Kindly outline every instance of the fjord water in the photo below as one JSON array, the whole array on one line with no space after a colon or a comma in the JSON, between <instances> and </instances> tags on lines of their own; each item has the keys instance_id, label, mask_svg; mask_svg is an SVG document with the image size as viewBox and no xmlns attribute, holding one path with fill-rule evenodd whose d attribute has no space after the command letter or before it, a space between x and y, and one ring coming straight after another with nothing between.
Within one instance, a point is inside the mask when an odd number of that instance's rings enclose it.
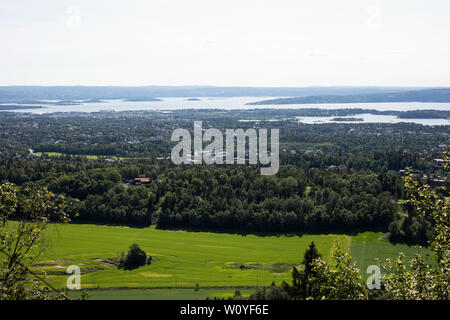
<instances>
[{"instance_id":1,"label":"fjord water","mask_svg":"<svg viewBox=\"0 0 450 320\"><path fill-rule=\"evenodd\" d=\"M364 113L366 114L359 114L338 118L350 119L355 118L362 119L362 121L351 121L353 120L346 121L342 120L338 121L335 120L336 116L326 117L297 117L299 122L309 124L334 123L399 123L403 122L410 123L416 123L420 124L433 126L434 125L449 125L450 121L446 119L422 119L418 118L416 119L412 118L404 119L391 115L376 115L370 114Z\"/></svg>"},{"instance_id":2,"label":"fjord water","mask_svg":"<svg viewBox=\"0 0 450 320\"><path fill-rule=\"evenodd\" d=\"M385 111L432 110L450 110L450 103L364 103L342 104L302 104L270 105L247 105L247 103L255 102L263 100L276 98L278 97L203 97L196 99L189 99L194 97L185 97L181 98L161 98L161 101L136 101L114 100L106 100L101 102L85 103L81 103L77 105L42 105L46 108L14 110L17 112L23 112L39 114L59 112L88 112L111 111L164 110L199 109L216 109L235 110L240 109L244 110L253 109L290 109L305 108L338 109L355 108ZM410 122L419 123L427 125L449 125L448 119L399 119L394 116L383 116L377 115L365 114L363 115L353 115L350 117L361 118L366 122L385 122L389 123L404 122ZM333 117L301 117L301 122L308 123L319 123L332 122Z\"/></svg>"}]
</instances>

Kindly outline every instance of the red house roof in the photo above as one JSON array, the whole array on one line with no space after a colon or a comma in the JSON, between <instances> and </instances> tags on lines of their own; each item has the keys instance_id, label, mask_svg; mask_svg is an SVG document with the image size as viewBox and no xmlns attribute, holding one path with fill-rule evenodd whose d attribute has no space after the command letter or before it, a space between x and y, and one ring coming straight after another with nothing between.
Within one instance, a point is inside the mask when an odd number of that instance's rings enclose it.
<instances>
[{"instance_id":1,"label":"red house roof","mask_svg":"<svg viewBox=\"0 0 450 320\"><path fill-rule=\"evenodd\" d=\"M133 182L148 183L152 182L152 178L147 177L143 177L141 178L137 178L133 179Z\"/></svg>"}]
</instances>

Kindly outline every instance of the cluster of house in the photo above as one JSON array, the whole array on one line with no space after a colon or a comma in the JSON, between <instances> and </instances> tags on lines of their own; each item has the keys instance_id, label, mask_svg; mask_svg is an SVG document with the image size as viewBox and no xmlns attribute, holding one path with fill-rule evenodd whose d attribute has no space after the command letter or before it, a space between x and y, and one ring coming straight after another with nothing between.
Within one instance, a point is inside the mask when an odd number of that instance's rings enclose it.
<instances>
[{"instance_id":1,"label":"cluster of house","mask_svg":"<svg viewBox=\"0 0 450 320\"><path fill-rule=\"evenodd\" d=\"M450 175L445 176L440 173L430 173L426 174L421 170L412 170L412 175L415 180L430 184L433 187L442 187L446 185L448 180L449 182L450 180ZM399 170L398 172L401 176L405 176L409 174L410 173L406 170ZM437 160L439 159L434 159Z\"/></svg>"},{"instance_id":2,"label":"cluster of house","mask_svg":"<svg viewBox=\"0 0 450 320\"><path fill-rule=\"evenodd\" d=\"M153 182L158 183L160 182L160 179L154 179L150 177L141 177L139 178L135 178L129 181L128 180L128 184L137 186L140 185L144 185L149 184Z\"/></svg>"}]
</instances>

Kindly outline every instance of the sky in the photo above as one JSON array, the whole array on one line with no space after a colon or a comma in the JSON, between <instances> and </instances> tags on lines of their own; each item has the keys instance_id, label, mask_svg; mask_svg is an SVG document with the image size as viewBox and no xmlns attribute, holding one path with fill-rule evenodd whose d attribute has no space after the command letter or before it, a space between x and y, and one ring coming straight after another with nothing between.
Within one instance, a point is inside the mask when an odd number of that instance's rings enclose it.
<instances>
[{"instance_id":1,"label":"sky","mask_svg":"<svg viewBox=\"0 0 450 320\"><path fill-rule=\"evenodd\" d=\"M220 0L16 0L12 1L0 0L0 85L121 85L125 86L158 85L275 86L330 86L345 85L368 86L450 86L450 1L446 0L307 0Z\"/></svg>"}]
</instances>

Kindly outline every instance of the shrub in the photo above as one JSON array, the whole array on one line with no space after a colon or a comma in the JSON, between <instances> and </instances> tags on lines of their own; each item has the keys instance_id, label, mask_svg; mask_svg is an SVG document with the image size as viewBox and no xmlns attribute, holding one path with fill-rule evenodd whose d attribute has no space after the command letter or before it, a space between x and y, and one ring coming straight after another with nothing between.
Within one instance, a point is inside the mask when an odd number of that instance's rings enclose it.
<instances>
[{"instance_id":1,"label":"shrub","mask_svg":"<svg viewBox=\"0 0 450 320\"><path fill-rule=\"evenodd\" d=\"M138 244L132 244L126 256L122 252L122 255L120 259L119 268L122 268L128 270L134 269L147 264L150 264L152 259L150 255L148 258L146 252L141 249Z\"/></svg>"}]
</instances>

